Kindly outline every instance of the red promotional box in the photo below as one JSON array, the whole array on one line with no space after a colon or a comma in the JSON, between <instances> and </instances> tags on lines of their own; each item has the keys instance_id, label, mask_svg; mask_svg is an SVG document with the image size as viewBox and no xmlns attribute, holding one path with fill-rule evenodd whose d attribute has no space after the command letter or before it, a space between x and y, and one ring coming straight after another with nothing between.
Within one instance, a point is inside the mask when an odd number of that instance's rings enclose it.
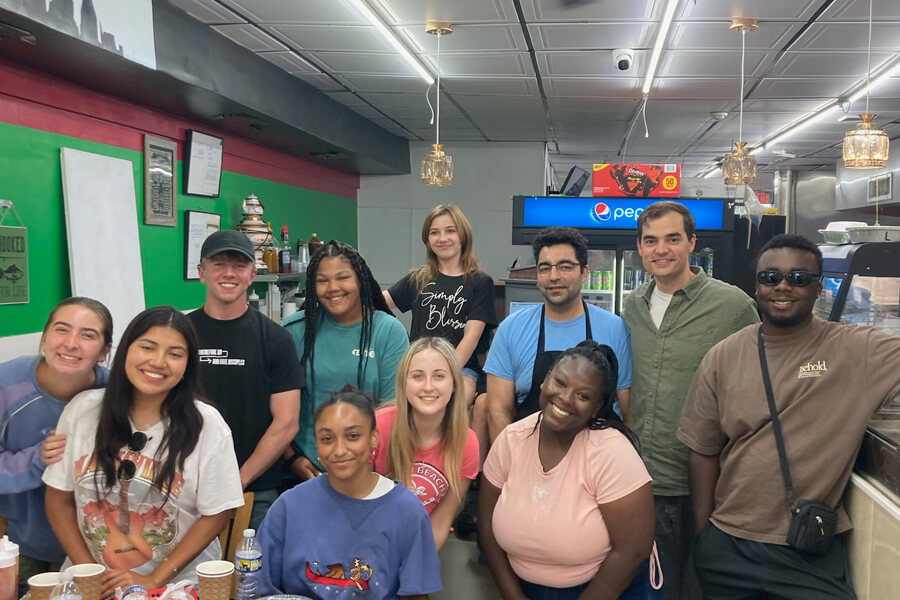
<instances>
[{"instance_id":1,"label":"red promotional box","mask_svg":"<svg viewBox=\"0 0 900 600\"><path fill-rule=\"evenodd\" d=\"M617 163L615 164L593 164L592 183L592 196L597 197L674 198L680 197L680 164L639 164Z\"/></svg>"}]
</instances>

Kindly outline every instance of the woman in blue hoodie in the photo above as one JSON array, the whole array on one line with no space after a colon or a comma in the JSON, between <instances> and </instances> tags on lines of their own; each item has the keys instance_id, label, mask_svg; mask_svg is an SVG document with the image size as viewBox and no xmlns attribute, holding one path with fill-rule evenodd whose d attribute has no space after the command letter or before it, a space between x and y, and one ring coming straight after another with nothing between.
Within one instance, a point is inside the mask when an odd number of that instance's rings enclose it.
<instances>
[{"instance_id":1,"label":"woman in blue hoodie","mask_svg":"<svg viewBox=\"0 0 900 600\"><path fill-rule=\"evenodd\" d=\"M77 394L85 390L105 386L109 372L99 365L110 351L112 339L112 316L102 303L89 298L73 297L62 301L52 310L43 328L38 356L24 356L0 364L0 514L8 518L7 534L20 548L19 572L20 594L29 576L53 569L66 558L48 523L44 508L44 486L41 479L46 463L41 454L42 443L53 431L66 403ZM53 436L48 441L48 449L64 442L63 436Z\"/></svg>"}]
</instances>

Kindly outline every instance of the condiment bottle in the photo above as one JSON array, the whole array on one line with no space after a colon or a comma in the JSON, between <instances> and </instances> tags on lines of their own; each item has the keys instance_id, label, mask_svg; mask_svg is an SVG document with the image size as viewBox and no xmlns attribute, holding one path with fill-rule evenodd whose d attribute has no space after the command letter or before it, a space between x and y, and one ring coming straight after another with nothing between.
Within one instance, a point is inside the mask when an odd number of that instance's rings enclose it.
<instances>
[{"instance_id":1,"label":"condiment bottle","mask_svg":"<svg viewBox=\"0 0 900 600\"><path fill-rule=\"evenodd\" d=\"M278 252L278 264L280 273L291 273L291 248L288 230L286 223L284 221L281 231L281 237L282 245Z\"/></svg>"},{"instance_id":2,"label":"condiment bottle","mask_svg":"<svg viewBox=\"0 0 900 600\"><path fill-rule=\"evenodd\" d=\"M18 584L18 571L17 564L19 552L18 545L10 541L8 536L4 535L0 541L0 600L15 600L18 596L17 590Z\"/></svg>"},{"instance_id":3,"label":"condiment bottle","mask_svg":"<svg viewBox=\"0 0 900 600\"><path fill-rule=\"evenodd\" d=\"M311 237L308 242L309 251L310 257L314 255L320 246L321 247L322 243L317 236L317 235L314 231Z\"/></svg>"}]
</instances>

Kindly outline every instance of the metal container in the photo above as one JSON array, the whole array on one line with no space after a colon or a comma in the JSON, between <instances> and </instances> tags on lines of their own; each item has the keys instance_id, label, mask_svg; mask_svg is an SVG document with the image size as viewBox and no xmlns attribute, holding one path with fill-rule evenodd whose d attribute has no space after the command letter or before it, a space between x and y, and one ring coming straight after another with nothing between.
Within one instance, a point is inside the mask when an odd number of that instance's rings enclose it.
<instances>
[{"instance_id":1,"label":"metal container","mask_svg":"<svg viewBox=\"0 0 900 600\"><path fill-rule=\"evenodd\" d=\"M873 226L848 228L847 232L852 243L877 242L885 242L900 241L900 226L880 226Z\"/></svg>"}]
</instances>

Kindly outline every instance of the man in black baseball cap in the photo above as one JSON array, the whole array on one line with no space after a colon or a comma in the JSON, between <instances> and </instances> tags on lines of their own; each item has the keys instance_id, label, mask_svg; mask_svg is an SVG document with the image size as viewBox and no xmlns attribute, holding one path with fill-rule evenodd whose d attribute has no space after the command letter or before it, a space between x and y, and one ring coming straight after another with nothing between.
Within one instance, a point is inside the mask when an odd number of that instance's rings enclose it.
<instances>
[{"instance_id":1,"label":"man in black baseball cap","mask_svg":"<svg viewBox=\"0 0 900 600\"><path fill-rule=\"evenodd\" d=\"M200 279L207 289L203 307L189 314L199 336L201 370L205 391L219 408L231 429L240 469L241 482L246 490L255 492L250 527L256 528L277 496L281 478L279 458L298 430L301 370L290 335L276 323L258 311L248 308L246 294L256 275L254 248L247 236L236 230L221 230L210 235L201 246Z\"/></svg>"},{"instance_id":2,"label":"man in black baseball cap","mask_svg":"<svg viewBox=\"0 0 900 600\"><path fill-rule=\"evenodd\" d=\"M254 249L252 243L246 235L236 230L219 230L207 237L202 246L201 251L201 259L208 259L220 253L227 252L234 252L242 255L252 261L255 261Z\"/></svg>"}]
</instances>

